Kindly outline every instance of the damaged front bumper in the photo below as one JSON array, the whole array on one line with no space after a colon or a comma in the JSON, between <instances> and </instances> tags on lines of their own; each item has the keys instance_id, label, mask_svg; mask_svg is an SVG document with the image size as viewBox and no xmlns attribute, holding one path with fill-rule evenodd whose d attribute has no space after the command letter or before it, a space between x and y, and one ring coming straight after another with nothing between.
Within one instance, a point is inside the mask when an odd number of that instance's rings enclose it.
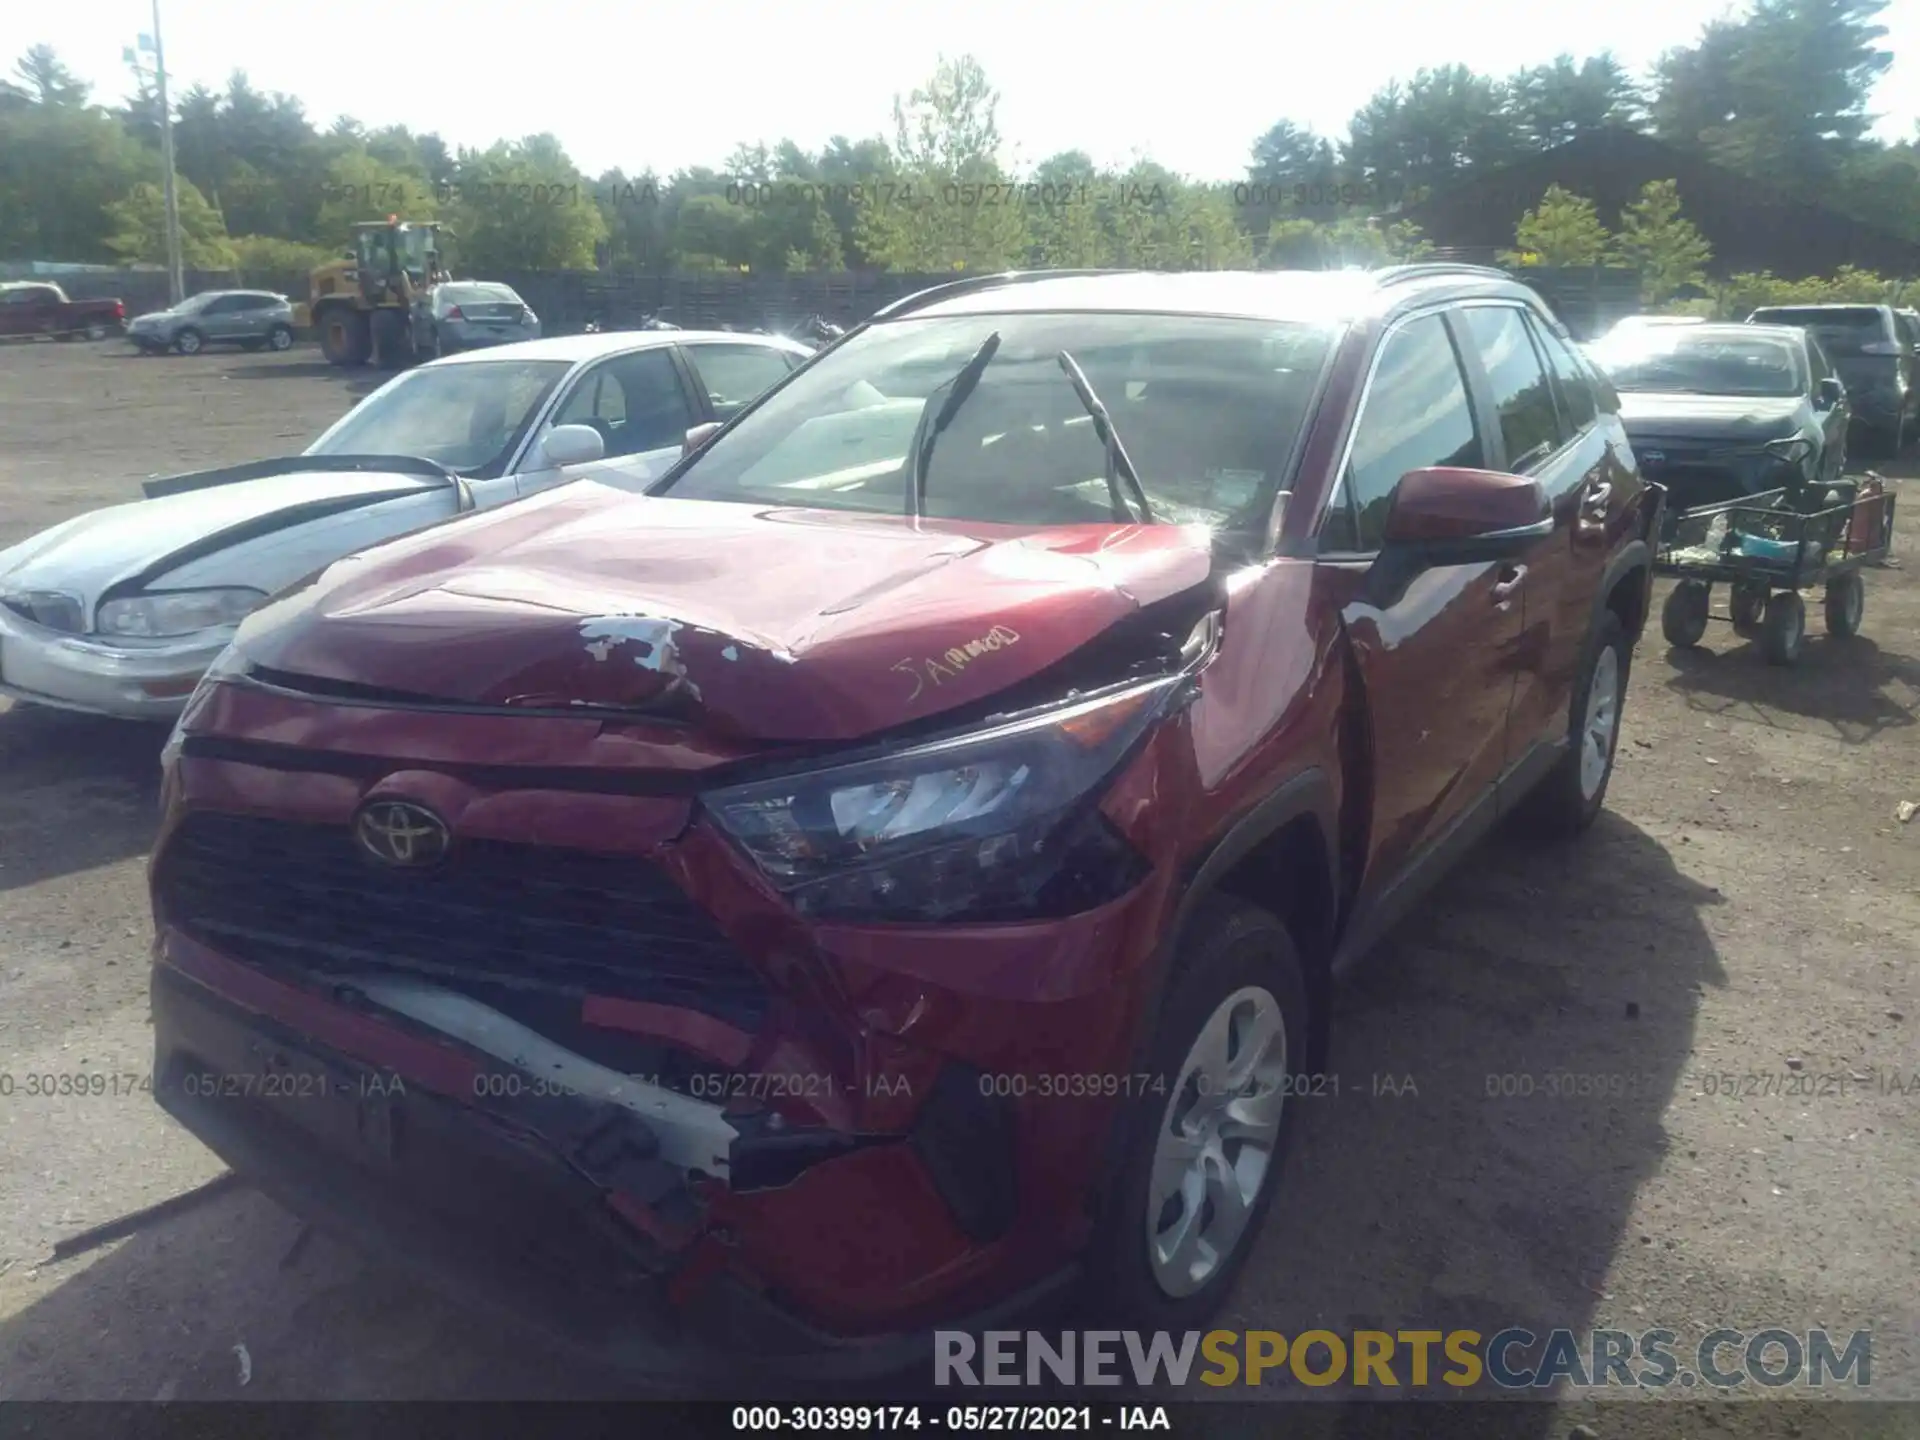
<instances>
[{"instance_id":1,"label":"damaged front bumper","mask_svg":"<svg viewBox=\"0 0 1920 1440\"><path fill-rule=\"evenodd\" d=\"M231 640L232 626L177 640L137 644L118 643L87 636L63 635L22 620L0 605L0 693L50 707L127 719L169 722L178 717L199 680Z\"/></svg>"},{"instance_id":2,"label":"damaged front bumper","mask_svg":"<svg viewBox=\"0 0 1920 1440\"><path fill-rule=\"evenodd\" d=\"M366 977L319 996L162 928L152 982L156 1096L164 1108L252 1183L294 1213L374 1254L420 1271L440 1290L534 1329L573 1352L655 1385L741 1388L743 1355L768 1382L849 1380L929 1372L932 1325L842 1334L799 1314L741 1264L738 1225L754 1225L753 1205L771 1230L798 1238L820 1220L820 1196L838 1197L839 1224L854 1224L875 1199L901 1199L900 1164L950 1168L979 1129L944 1116L945 1141L923 1122L911 1136L875 1137L828 1160L803 1161L804 1184L781 1172L778 1151L805 1134L751 1133L728 1110L625 1075L569 1051L472 998L409 978ZM999 1327L1066 1303L1079 1277L1066 1268L941 1326Z\"/></svg>"}]
</instances>

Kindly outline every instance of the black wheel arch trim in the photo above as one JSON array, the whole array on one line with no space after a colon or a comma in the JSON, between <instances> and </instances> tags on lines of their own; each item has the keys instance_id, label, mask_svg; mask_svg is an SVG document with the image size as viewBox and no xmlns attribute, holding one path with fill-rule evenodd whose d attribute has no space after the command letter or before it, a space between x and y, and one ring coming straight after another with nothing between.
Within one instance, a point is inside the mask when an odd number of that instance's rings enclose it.
<instances>
[{"instance_id":1,"label":"black wheel arch trim","mask_svg":"<svg viewBox=\"0 0 1920 1440\"><path fill-rule=\"evenodd\" d=\"M1609 599L1622 581L1633 577L1641 589L1638 623L1627 637L1630 649L1644 631L1651 617L1651 588L1653 576L1653 549L1646 539L1636 538L1621 547L1608 563L1593 599L1588 634L1592 634L1607 609Z\"/></svg>"}]
</instances>

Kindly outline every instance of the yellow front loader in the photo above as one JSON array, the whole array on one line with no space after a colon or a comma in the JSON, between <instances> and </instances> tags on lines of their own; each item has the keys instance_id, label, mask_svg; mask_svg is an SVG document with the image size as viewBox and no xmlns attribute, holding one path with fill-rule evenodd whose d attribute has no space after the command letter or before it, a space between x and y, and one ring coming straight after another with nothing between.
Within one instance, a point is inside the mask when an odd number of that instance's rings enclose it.
<instances>
[{"instance_id":1,"label":"yellow front loader","mask_svg":"<svg viewBox=\"0 0 1920 1440\"><path fill-rule=\"evenodd\" d=\"M446 275L441 258L439 224L404 222L389 216L389 220L361 222L353 225L353 245L341 259L313 269L304 322L315 330L329 364L355 367L372 361L388 369L404 368L416 359L415 308Z\"/></svg>"}]
</instances>

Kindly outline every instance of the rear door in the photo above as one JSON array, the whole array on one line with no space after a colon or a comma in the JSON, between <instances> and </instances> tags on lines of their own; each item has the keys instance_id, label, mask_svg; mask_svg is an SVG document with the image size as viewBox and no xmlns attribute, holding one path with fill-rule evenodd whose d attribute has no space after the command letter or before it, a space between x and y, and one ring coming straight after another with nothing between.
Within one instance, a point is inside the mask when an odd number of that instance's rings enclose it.
<instances>
[{"instance_id":1,"label":"rear door","mask_svg":"<svg viewBox=\"0 0 1920 1440\"><path fill-rule=\"evenodd\" d=\"M1339 570L1333 584L1351 597L1342 607L1342 623L1360 671L1372 748L1372 812L1363 885L1366 903L1386 923L1416 866L1439 855L1450 836L1464 839L1493 817L1489 801L1505 763L1508 710L1524 610L1513 567L1489 562L1410 569L1400 557L1380 551L1384 524L1403 474L1428 466L1486 467L1491 438L1470 395L1449 327L1437 310L1396 322L1382 338L1354 426L1337 490L1319 535L1317 564Z\"/></svg>"},{"instance_id":2,"label":"rear door","mask_svg":"<svg viewBox=\"0 0 1920 1440\"><path fill-rule=\"evenodd\" d=\"M1554 521L1553 531L1520 558L1524 627L1516 658L1507 762L1518 763L1539 741L1564 739L1570 719L1572 693L1592 617L1590 603L1606 561L1606 513L1613 502L1610 449L1598 430L1590 388L1561 398L1530 309L1516 302L1475 303L1456 312L1454 322L1469 375L1483 407L1482 422L1489 439L1487 467L1536 479L1545 489Z\"/></svg>"},{"instance_id":3,"label":"rear door","mask_svg":"<svg viewBox=\"0 0 1920 1440\"><path fill-rule=\"evenodd\" d=\"M793 370L803 358L776 347L737 342L689 341L681 346L697 383L698 390L706 396L713 420L726 422Z\"/></svg>"}]
</instances>

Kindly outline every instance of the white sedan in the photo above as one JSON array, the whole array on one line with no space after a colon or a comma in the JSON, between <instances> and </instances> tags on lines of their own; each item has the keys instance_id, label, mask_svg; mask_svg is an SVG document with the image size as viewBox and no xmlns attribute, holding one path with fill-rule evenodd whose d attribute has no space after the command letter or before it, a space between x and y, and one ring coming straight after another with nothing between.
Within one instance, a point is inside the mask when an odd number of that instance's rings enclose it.
<instances>
[{"instance_id":1,"label":"white sedan","mask_svg":"<svg viewBox=\"0 0 1920 1440\"><path fill-rule=\"evenodd\" d=\"M811 356L807 346L780 337L723 332L676 331L590 334L537 340L448 357L399 375L362 401L299 456L146 482L145 499L78 516L0 553L0 694L43 705L137 719L171 720L244 617L275 593L337 559L470 510L490 508L565 481L586 478L637 489L653 482L679 457L687 430L730 417Z\"/></svg>"}]
</instances>

